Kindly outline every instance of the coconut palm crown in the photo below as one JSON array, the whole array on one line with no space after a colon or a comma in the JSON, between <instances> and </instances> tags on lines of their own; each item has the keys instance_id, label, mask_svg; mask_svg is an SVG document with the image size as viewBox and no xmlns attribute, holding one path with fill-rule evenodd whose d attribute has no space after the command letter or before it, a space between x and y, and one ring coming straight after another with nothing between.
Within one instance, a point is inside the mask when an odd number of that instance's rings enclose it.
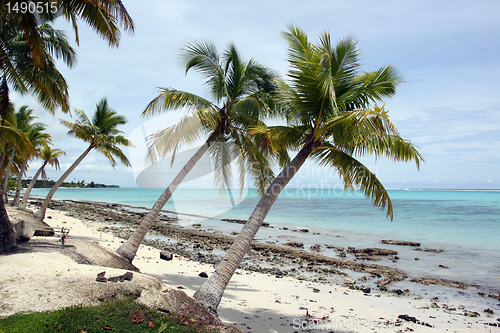
<instances>
[{"instance_id":1,"label":"coconut palm crown","mask_svg":"<svg viewBox=\"0 0 500 333\"><path fill-rule=\"evenodd\" d=\"M110 108L106 99L102 99L96 106L96 110L92 118L88 118L84 111L78 110L75 111L77 119L74 123L69 121L61 120L61 124L69 128L68 135L78 138L89 144L88 148L86 149L59 179L50 190L38 211L33 215L40 220L44 220L45 212L53 195L59 187L69 175L81 162L86 157L90 151L95 149L106 157L114 168L117 163L117 159L126 166L130 166L130 162L119 146L132 146L131 142L123 136L123 131L119 130L118 126L126 124L128 120L123 116L118 114Z\"/></svg>"},{"instance_id":2,"label":"coconut palm crown","mask_svg":"<svg viewBox=\"0 0 500 333\"><path fill-rule=\"evenodd\" d=\"M287 121L287 126L256 126L252 131L257 134L266 134L272 147L296 150L297 154L275 179L266 191L229 250L214 272L193 296L215 313L226 286L243 258L267 214L281 192L308 158L338 171L346 189L358 188L378 206L387 209L388 216L392 219L393 213L391 201L387 192L376 176L355 157L365 155L384 156L395 161L415 161L418 167L423 158L414 145L400 137L396 128L389 119L387 110L374 104L393 96L402 77L397 69L391 66L385 66L373 72L361 72L359 51L353 38L348 37L333 46L328 32L321 35L318 45L309 42L306 33L291 25L283 35L288 44L289 83L280 82L278 92L279 108Z\"/></svg>"}]
</instances>

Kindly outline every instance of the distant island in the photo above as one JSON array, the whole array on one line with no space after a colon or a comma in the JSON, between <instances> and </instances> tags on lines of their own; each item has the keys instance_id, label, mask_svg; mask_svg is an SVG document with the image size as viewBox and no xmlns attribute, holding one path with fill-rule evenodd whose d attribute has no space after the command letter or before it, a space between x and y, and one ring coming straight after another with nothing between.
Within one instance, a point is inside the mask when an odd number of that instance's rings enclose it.
<instances>
[{"instance_id":1,"label":"distant island","mask_svg":"<svg viewBox=\"0 0 500 333\"><path fill-rule=\"evenodd\" d=\"M119 185L108 185L96 183L92 180L90 183L86 183L82 180L77 182L72 181L70 182L63 182L60 187L69 188L119 188ZM51 188L56 182L52 180L36 180L34 188ZM22 179L22 187L27 188L32 179Z\"/></svg>"}]
</instances>

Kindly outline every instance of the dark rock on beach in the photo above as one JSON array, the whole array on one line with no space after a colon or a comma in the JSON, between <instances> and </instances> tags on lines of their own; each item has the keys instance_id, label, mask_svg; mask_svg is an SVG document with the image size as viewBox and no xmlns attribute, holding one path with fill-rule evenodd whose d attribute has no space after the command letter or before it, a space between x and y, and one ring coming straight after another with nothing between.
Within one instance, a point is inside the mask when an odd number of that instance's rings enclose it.
<instances>
[{"instance_id":1,"label":"dark rock on beach","mask_svg":"<svg viewBox=\"0 0 500 333\"><path fill-rule=\"evenodd\" d=\"M223 221L233 223L241 224L245 224L247 221L248 220L232 219L220 219ZM262 225L264 227L270 227L270 224L266 222L263 222Z\"/></svg>"},{"instance_id":2,"label":"dark rock on beach","mask_svg":"<svg viewBox=\"0 0 500 333\"><path fill-rule=\"evenodd\" d=\"M381 243L384 244L393 245L412 246L417 246L417 247L421 245L421 243L417 242L408 241L394 240L381 240Z\"/></svg>"},{"instance_id":3,"label":"dark rock on beach","mask_svg":"<svg viewBox=\"0 0 500 333\"><path fill-rule=\"evenodd\" d=\"M288 243L284 243L284 245L296 248L304 248L304 246L302 242L286 242Z\"/></svg>"},{"instance_id":4,"label":"dark rock on beach","mask_svg":"<svg viewBox=\"0 0 500 333\"><path fill-rule=\"evenodd\" d=\"M391 255L396 255L399 253L396 251L387 249L379 248L370 248L356 249L352 247L349 247L347 251L348 253L357 254L378 255L384 255L382 256Z\"/></svg>"},{"instance_id":5,"label":"dark rock on beach","mask_svg":"<svg viewBox=\"0 0 500 333\"><path fill-rule=\"evenodd\" d=\"M203 278L208 278L208 274L206 272L202 272L197 275Z\"/></svg>"},{"instance_id":6,"label":"dark rock on beach","mask_svg":"<svg viewBox=\"0 0 500 333\"><path fill-rule=\"evenodd\" d=\"M166 260L167 261L171 261L173 258L173 254L167 251L161 251L160 254L160 259Z\"/></svg>"},{"instance_id":7,"label":"dark rock on beach","mask_svg":"<svg viewBox=\"0 0 500 333\"><path fill-rule=\"evenodd\" d=\"M321 250L321 245L317 244L316 244L312 246L311 245L310 250L316 252L320 252Z\"/></svg>"},{"instance_id":8,"label":"dark rock on beach","mask_svg":"<svg viewBox=\"0 0 500 333\"><path fill-rule=\"evenodd\" d=\"M403 320L408 322L412 322L417 324L429 327L433 327L431 324L423 322L423 321L417 319L417 318L410 316L406 314L404 314L398 316L398 319Z\"/></svg>"},{"instance_id":9,"label":"dark rock on beach","mask_svg":"<svg viewBox=\"0 0 500 333\"><path fill-rule=\"evenodd\" d=\"M429 277L422 277L420 278L414 278L410 279L410 282L414 282L419 283L426 285L435 285L439 286L452 287L460 289L468 289L466 288L472 285L464 283L463 282L446 279L442 279Z\"/></svg>"},{"instance_id":10,"label":"dark rock on beach","mask_svg":"<svg viewBox=\"0 0 500 333\"><path fill-rule=\"evenodd\" d=\"M445 251L442 249L424 249L425 252L440 253Z\"/></svg>"}]
</instances>

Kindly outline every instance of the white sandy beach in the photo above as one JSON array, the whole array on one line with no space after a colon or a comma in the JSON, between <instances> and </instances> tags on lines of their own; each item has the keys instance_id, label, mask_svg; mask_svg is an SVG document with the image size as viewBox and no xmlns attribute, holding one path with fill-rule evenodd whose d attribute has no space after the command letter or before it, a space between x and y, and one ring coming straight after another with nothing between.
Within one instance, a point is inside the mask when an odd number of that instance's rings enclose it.
<instances>
[{"instance_id":1,"label":"white sandy beach","mask_svg":"<svg viewBox=\"0 0 500 333\"><path fill-rule=\"evenodd\" d=\"M464 316L459 304L448 304L454 311L432 308L429 302L412 298L389 295L376 296L352 290L342 286L321 284L239 270L230 282L218 310L219 317L226 323L232 324L243 332L402 332L413 330L417 332L500 332L500 328L487 325L487 323L498 323L496 313L491 317L479 310L481 317L473 318ZM63 297L55 291L67 280L76 276L94 275L104 270L111 275L124 274L124 270L78 264L68 257L58 252L34 252L4 256L0 256L0 292L1 298L0 315L5 316L19 311L46 310L85 302L78 294L78 285L73 286L74 294ZM159 259L159 250L142 245L133 263L142 273L162 280L174 287L181 287L191 297L205 279L197 275L201 272L213 273L214 267L176 257L170 262ZM103 224L80 220L66 216L63 212L47 210L45 222L52 226L64 226L70 228L70 240L78 241L95 242L110 250L116 249L122 240L110 234L97 231ZM434 326L430 327L398 319L398 315L407 315Z\"/></svg>"}]
</instances>

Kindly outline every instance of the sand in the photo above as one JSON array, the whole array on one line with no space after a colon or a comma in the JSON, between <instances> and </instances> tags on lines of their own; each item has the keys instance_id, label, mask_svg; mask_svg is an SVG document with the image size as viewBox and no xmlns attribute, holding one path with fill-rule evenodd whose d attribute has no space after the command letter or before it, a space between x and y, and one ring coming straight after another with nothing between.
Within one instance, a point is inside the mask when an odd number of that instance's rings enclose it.
<instances>
[{"instance_id":1,"label":"sand","mask_svg":"<svg viewBox=\"0 0 500 333\"><path fill-rule=\"evenodd\" d=\"M464 315L460 305L453 305L456 310L447 310L442 307L434 309L431 302L404 296L366 294L343 286L322 284L238 270L228 286L218 310L218 314L223 322L231 324L243 332L403 332L411 330L418 332L491 332L500 332L500 328L488 325L497 322L498 313L491 316L481 312L479 317L473 318ZM23 311L44 311L81 303L90 304L88 294L83 293L82 281L93 280L98 272L106 271L108 276L124 274L124 269L104 267L106 258L97 265L79 264L67 254L48 247L41 252L21 253L0 257L0 317ZM197 275L201 272L212 273L215 267L175 256L171 262L159 259L159 250L148 246L141 246L133 263L142 274L160 279L174 288L182 289L186 294L192 296L205 279ZM85 243L88 251L92 251L92 243L113 251L124 241L108 233L98 231L102 224L70 217L61 212L48 209L45 222L54 227L64 226L71 229L66 244L77 244L81 249ZM33 237L38 241L57 242L56 237ZM9 214L13 216L19 212L9 208ZM422 323L413 323L411 316ZM397 318L403 314L407 320Z\"/></svg>"}]
</instances>

